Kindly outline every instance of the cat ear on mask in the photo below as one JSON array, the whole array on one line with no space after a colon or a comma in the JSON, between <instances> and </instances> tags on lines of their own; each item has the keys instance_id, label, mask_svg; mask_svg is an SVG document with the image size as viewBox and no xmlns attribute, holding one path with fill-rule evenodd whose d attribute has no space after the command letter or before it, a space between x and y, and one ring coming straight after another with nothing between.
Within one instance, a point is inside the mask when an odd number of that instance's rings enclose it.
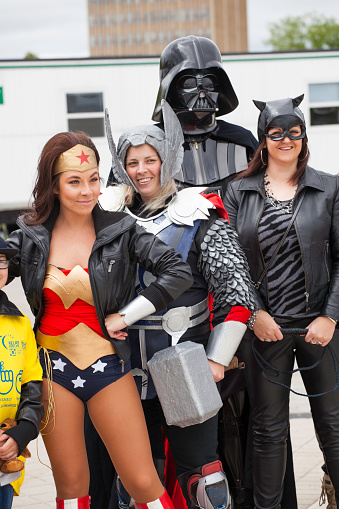
<instances>
[{"instance_id":1,"label":"cat ear on mask","mask_svg":"<svg viewBox=\"0 0 339 509\"><path fill-rule=\"evenodd\" d=\"M304 94L301 94L301 95L297 97L292 99L292 102L294 107L298 107L299 105L302 101L304 97Z\"/></svg>"},{"instance_id":2,"label":"cat ear on mask","mask_svg":"<svg viewBox=\"0 0 339 509\"><path fill-rule=\"evenodd\" d=\"M261 111L263 111L266 105L266 102L264 102L256 100L252 100L256 107Z\"/></svg>"}]
</instances>

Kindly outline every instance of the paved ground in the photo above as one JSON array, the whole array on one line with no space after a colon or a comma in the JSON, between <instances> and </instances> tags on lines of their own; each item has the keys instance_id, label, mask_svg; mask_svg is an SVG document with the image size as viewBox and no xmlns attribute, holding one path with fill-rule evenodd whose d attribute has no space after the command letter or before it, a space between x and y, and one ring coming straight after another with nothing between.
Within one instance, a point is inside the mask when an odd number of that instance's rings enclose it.
<instances>
[{"instance_id":1,"label":"paved ground","mask_svg":"<svg viewBox=\"0 0 339 509\"><path fill-rule=\"evenodd\" d=\"M320 494L322 473L321 469L322 461L322 455L319 449L315 436L307 398L296 396L291 393L291 431L293 447L299 509L314 509L319 508L318 500ZM29 447L33 457L27 461L27 467L26 478L22 488L20 497L15 497L13 508L38 509L55 509L55 492L51 470L48 466L49 462L41 437L32 442ZM25 313L31 317L19 283L15 282L5 289L9 296ZM303 385L301 379L298 375L294 375L293 387L299 392L303 392Z\"/></svg>"}]
</instances>

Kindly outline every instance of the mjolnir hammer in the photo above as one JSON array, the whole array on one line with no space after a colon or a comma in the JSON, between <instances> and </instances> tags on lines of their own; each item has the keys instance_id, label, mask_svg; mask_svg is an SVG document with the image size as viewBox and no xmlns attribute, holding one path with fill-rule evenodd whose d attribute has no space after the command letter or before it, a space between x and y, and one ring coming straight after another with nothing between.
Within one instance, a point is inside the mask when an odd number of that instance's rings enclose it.
<instances>
[{"instance_id":1,"label":"mjolnir hammer","mask_svg":"<svg viewBox=\"0 0 339 509\"><path fill-rule=\"evenodd\" d=\"M218 325L211 332L206 352L203 345L187 341L175 345L155 353L151 360L147 363L162 407L167 424L183 427L201 423L215 415L222 406L222 401L216 385L208 362L207 357L225 366L229 365L246 329L246 325L238 322L229 321Z\"/></svg>"}]
</instances>

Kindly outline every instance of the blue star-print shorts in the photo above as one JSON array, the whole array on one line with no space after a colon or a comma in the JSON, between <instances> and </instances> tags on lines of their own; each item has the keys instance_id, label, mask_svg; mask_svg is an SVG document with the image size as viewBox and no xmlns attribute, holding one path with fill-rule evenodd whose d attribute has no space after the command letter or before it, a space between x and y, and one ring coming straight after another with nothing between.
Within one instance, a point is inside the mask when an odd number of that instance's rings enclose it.
<instances>
[{"instance_id":1,"label":"blue star-print shorts","mask_svg":"<svg viewBox=\"0 0 339 509\"><path fill-rule=\"evenodd\" d=\"M131 369L130 361L123 364L120 360L117 354L108 355L100 358L90 366L83 370L79 369L64 356L56 351L48 350L48 353L52 375L52 381L57 383L73 393L84 402L86 402L101 390L112 383L116 381L129 372ZM46 368L46 357L42 348L39 353L40 362L43 370L43 377L48 378Z\"/></svg>"}]
</instances>

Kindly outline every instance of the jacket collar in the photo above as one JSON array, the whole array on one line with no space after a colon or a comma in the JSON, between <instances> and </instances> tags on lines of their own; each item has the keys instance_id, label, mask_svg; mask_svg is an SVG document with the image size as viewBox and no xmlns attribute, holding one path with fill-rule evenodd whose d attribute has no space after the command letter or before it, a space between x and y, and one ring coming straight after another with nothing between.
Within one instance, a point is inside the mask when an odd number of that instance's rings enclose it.
<instances>
[{"instance_id":1,"label":"jacket collar","mask_svg":"<svg viewBox=\"0 0 339 509\"><path fill-rule=\"evenodd\" d=\"M125 229L125 227L130 226L136 222L129 214L122 212L106 211L102 209L98 204L94 208L92 213L93 215L95 230L97 236L106 229L112 227L115 231L115 225L119 224L119 231Z\"/></svg>"},{"instance_id":2,"label":"jacket collar","mask_svg":"<svg viewBox=\"0 0 339 509\"><path fill-rule=\"evenodd\" d=\"M240 191L257 191L263 194L264 190L263 179L265 171L266 170L262 169L254 175L240 179L237 188ZM307 166L299 181L299 188L310 187L316 189L320 191L324 191L324 186L320 176L318 172L309 166Z\"/></svg>"},{"instance_id":3,"label":"jacket collar","mask_svg":"<svg viewBox=\"0 0 339 509\"><path fill-rule=\"evenodd\" d=\"M6 294L1 289L0 291L0 315L18 316L22 317L24 316L15 305L11 302L9 300Z\"/></svg>"},{"instance_id":4,"label":"jacket collar","mask_svg":"<svg viewBox=\"0 0 339 509\"><path fill-rule=\"evenodd\" d=\"M104 210L97 204L92 211L94 221L95 231L97 235L103 230L120 222L121 221L133 224L136 221L127 214L122 212L113 212ZM59 213L59 202L56 201L53 209L48 219L42 224L34 226L29 226L28 229L34 232L36 237L41 241L45 239L46 235L50 236ZM22 226L23 222L21 218L19 218L19 226Z\"/></svg>"}]
</instances>

